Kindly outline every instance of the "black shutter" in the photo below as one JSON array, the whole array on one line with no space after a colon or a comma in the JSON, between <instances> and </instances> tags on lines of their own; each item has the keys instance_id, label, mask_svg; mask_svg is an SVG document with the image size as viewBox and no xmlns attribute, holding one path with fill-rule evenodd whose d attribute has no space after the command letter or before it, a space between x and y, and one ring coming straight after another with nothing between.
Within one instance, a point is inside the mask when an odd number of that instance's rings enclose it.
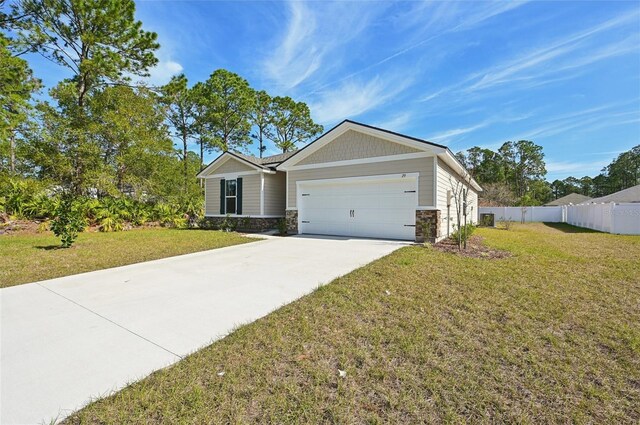
<instances>
[{"instance_id":1,"label":"black shutter","mask_svg":"<svg viewBox=\"0 0 640 425\"><path fill-rule=\"evenodd\" d=\"M242 213L242 181L243 179L239 177L238 179L237 177L236 192L236 214L241 215Z\"/></svg>"},{"instance_id":2,"label":"black shutter","mask_svg":"<svg viewBox=\"0 0 640 425\"><path fill-rule=\"evenodd\" d=\"M220 214L224 215L225 214L226 206L226 196L225 198L226 191L225 193L226 185L226 180L221 178L220 183Z\"/></svg>"}]
</instances>

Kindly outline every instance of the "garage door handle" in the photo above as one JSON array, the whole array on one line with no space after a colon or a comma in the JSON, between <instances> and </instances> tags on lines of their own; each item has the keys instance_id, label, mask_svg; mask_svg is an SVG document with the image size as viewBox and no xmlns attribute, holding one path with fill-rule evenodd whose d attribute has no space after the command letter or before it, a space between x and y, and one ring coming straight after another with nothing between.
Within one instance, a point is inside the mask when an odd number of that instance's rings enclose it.
<instances>
[{"instance_id":1,"label":"garage door handle","mask_svg":"<svg viewBox=\"0 0 640 425\"><path fill-rule=\"evenodd\" d=\"M302 223L310 223L310 221L304 221L303 219Z\"/></svg>"},{"instance_id":2,"label":"garage door handle","mask_svg":"<svg viewBox=\"0 0 640 425\"><path fill-rule=\"evenodd\" d=\"M414 190L410 190L408 191L404 191L404 193L416 193L416 191Z\"/></svg>"},{"instance_id":3,"label":"garage door handle","mask_svg":"<svg viewBox=\"0 0 640 425\"><path fill-rule=\"evenodd\" d=\"M406 224L403 226L408 227L416 227L416 225L412 225Z\"/></svg>"}]
</instances>

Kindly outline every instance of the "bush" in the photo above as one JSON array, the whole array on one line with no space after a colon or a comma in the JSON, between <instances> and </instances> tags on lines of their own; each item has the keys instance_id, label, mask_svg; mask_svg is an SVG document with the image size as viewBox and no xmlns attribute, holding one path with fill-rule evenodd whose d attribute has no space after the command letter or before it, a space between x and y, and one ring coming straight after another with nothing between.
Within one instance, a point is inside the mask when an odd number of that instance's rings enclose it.
<instances>
[{"instance_id":1,"label":"bush","mask_svg":"<svg viewBox=\"0 0 640 425\"><path fill-rule=\"evenodd\" d=\"M237 226L237 222L234 220L232 220L230 214L227 214L223 220L220 225L220 230L228 232L233 231L235 231Z\"/></svg>"},{"instance_id":2,"label":"bush","mask_svg":"<svg viewBox=\"0 0 640 425\"><path fill-rule=\"evenodd\" d=\"M77 238L79 232L83 231L86 225L85 219L80 209L76 208L71 197L65 195L61 200L55 212L55 216L53 220L51 220L50 227L54 234L61 239L61 244L63 248L71 247L74 242Z\"/></svg>"},{"instance_id":3,"label":"bush","mask_svg":"<svg viewBox=\"0 0 640 425\"><path fill-rule=\"evenodd\" d=\"M474 232L476 228L475 224L469 223L465 226L461 226L452 233L451 238L462 243L466 242L471 236Z\"/></svg>"},{"instance_id":4,"label":"bush","mask_svg":"<svg viewBox=\"0 0 640 425\"><path fill-rule=\"evenodd\" d=\"M278 232L280 236L283 236L287 234L287 223L285 218L282 218L278 220L277 224Z\"/></svg>"},{"instance_id":5,"label":"bush","mask_svg":"<svg viewBox=\"0 0 640 425\"><path fill-rule=\"evenodd\" d=\"M511 227L513 222L509 219L505 219L505 217L500 217L499 221L498 222L501 227L508 231Z\"/></svg>"}]
</instances>

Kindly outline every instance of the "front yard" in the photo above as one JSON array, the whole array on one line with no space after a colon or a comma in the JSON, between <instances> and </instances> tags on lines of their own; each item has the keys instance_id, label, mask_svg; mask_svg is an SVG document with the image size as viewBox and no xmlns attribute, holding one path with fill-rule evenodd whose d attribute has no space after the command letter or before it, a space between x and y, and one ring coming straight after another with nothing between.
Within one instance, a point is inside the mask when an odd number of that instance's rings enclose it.
<instances>
[{"instance_id":1,"label":"front yard","mask_svg":"<svg viewBox=\"0 0 640 425\"><path fill-rule=\"evenodd\" d=\"M74 274L135 263L249 242L253 240L234 233L200 230L180 230L160 228L149 228L123 232L107 233L86 232L81 234L72 248L60 249L60 241L50 232L39 234L17 234L0 236L0 249L2 264L0 268L0 288Z\"/></svg>"},{"instance_id":2,"label":"front yard","mask_svg":"<svg viewBox=\"0 0 640 425\"><path fill-rule=\"evenodd\" d=\"M66 423L415 423L420 422L639 423L640 415L640 238L582 231L569 226L538 224L514 226L511 231L483 229L478 232L491 247L511 251L512 257L500 259L467 258L417 246L405 248L322 287L314 293L238 330L188 358L70 416Z\"/></svg>"}]
</instances>

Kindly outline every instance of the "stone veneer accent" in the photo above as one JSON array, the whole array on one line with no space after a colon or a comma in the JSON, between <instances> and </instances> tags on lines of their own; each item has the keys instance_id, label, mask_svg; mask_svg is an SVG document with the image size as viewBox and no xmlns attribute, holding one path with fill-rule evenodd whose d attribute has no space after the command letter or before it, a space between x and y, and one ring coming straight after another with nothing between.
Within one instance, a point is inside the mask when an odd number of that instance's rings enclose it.
<instances>
[{"instance_id":1,"label":"stone veneer accent","mask_svg":"<svg viewBox=\"0 0 640 425\"><path fill-rule=\"evenodd\" d=\"M440 237L440 226L441 222L440 218L440 210L416 210L416 226L415 230L416 234L416 242L425 242L425 237L428 242L436 242ZM432 224L431 229L431 235L424 235L423 227L429 220Z\"/></svg>"},{"instance_id":2,"label":"stone veneer accent","mask_svg":"<svg viewBox=\"0 0 640 425\"><path fill-rule=\"evenodd\" d=\"M277 229L279 220L283 219L285 217L277 218L279 217L272 218L250 217L228 217L228 220L234 224L234 230L246 232L263 232L268 230ZM219 229L226 217L205 217L202 222L201 227L205 229Z\"/></svg>"},{"instance_id":3,"label":"stone veneer accent","mask_svg":"<svg viewBox=\"0 0 640 425\"><path fill-rule=\"evenodd\" d=\"M290 234L297 234L298 232L298 211L296 210L287 210L285 211L287 226L287 232Z\"/></svg>"}]
</instances>

